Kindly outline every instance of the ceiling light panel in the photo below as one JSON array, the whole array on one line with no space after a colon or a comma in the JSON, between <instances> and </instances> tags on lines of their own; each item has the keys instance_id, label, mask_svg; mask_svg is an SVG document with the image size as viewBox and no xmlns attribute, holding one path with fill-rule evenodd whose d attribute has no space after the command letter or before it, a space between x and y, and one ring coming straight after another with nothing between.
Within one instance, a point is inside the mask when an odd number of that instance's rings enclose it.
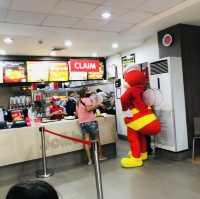
<instances>
[{"instance_id":1,"label":"ceiling light panel","mask_svg":"<svg viewBox=\"0 0 200 199\"><path fill-rule=\"evenodd\" d=\"M6 17L6 22L17 23L33 25L38 25L42 22L45 17L45 14L35 14L26 12L14 11L10 11L8 14L7 19Z\"/></svg>"},{"instance_id":2,"label":"ceiling light panel","mask_svg":"<svg viewBox=\"0 0 200 199\"><path fill-rule=\"evenodd\" d=\"M114 43L112 43L112 48L115 49L119 48L119 44L116 42Z\"/></svg>"},{"instance_id":3,"label":"ceiling light panel","mask_svg":"<svg viewBox=\"0 0 200 199\"><path fill-rule=\"evenodd\" d=\"M62 15L76 17L84 17L86 16L93 11L96 7L97 6L93 4L80 2L74 1L68 0L70 1L62 0L60 2L55 8L52 12L53 14L58 15Z\"/></svg>"},{"instance_id":4,"label":"ceiling light panel","mask_svg":"<svg viewBox=\"0 0 200 199\"><path fill-rule=\"evenodd\" d=\"M48 16L43 23L43 25L51 26L60 27L70 27L77 23L79 20L80 22L80 18L69 17L63 16Z\"/></svg>"},{"instance_id":5,"label":"ceiling light panel","mask_svg":"<svg viewBox=\"0 0 200 199\"><path fill-rule=\"evenodd\" d=\"M128 23L135 24L143 21L153 16L155 14L151 13L150 13L143 11L144 12L140 11L135 11L133 12L131 11L129 12L124 15L123 15L116 19L116 21Z\"/></svg>"},{"instance_id":6,"label":"ceiling light panel","mask_svg":"<svg viewBox=\"0 0 200 199\"><path fill-rule=\"evenodd\" d=\"M103 12L101 16L102 16L103 19L108 19L112 16L111 12L106 11L104 12Z\"/></svg>"},{"instance_id":7,"label":"ceiling light panel","mask_svg":"<svg viewBox=\"0 0 200 199\"><path fill-rule=\"evenodd\" d=\"M136 9L139 5L144 4L142 3L149 0L125 0L127 1L119 0L108 0L102 5L107 6L109 6L114 9L130 9L128 10L132 9Z\"/></svg>"},{"instance_id":8,"label":"ceiling light panel","mask_svg":"<svg viewBox=\"0 0 200 199\"><path fill-rule=\"evenodd\" d=\"M111 19L113 20L114 19L117 17L121 16L123 14L127 13L128 11L127 9L123 9L117 8L119 9L114 9L110 6L100 6L94 10L86 16L87 18L100 19L102 18L102 13L106 12L110 12L112 15Z\"/></svg>"},{"instance_id":9,"label":"ceiling light panel","mask_svg":"<svg viewBox=\"0 0 200 199\"><path fill-rule=\"evenodd\" d=\"M105 25L102 30L114 32L120 32L128 28L132 27L132 24L130 23L123 23L112 21L111 22Z\"/></svg>"},{"instance_id":10,"label":"ceiling light panel","mask_svg":"<svg viewBox=\"0 0 200 199\"><path fill-rule=\"evenodd\" d=\"M5 21L6 15L7 17L8 10L6 9L1 9L0 7L0 22L1 22Z\"/></svg>"},{"instance_id":11,"label":"ceiling light panel","mask_svg":"<svg viewBox=\"0 0 200 199\"><path fill-rule=\"evenodd\" d=\"M165 1L157 0L149 0L147 1L142 5L138 7L138 10L150 12L157 14L155 13L159 13L175 6L185 1L183 0L163 0Z\"/></svg>"},{"instance_id":12,"label":"ceiling light panel","mask_svg":"<svg viewBox=\"0 0 200 199\"><path fill-rule=\"evenodd\" d=\"M66 40L64 44L65 44L66 47L71 47L72 45L72 41L70 40Z\"/></svg>"},{"instance_id":13,"label":"ceiling light panel","mask_svg":"<svg viewBox=\"0 0 200 199\"><path fill-rule=\"evenodd\" d=\"M10 8L14 10L23 11L27 11L41 13L47 13L53 9L58 1L56 0L13 0Z\"/></svg>"},{"instance_id":14,"label":"ceiling light panel","mask_svg":"<svg viewBox=\"0 0 200 199\"><path fill-rule=\"evenodd\" d=\"M0 8L9 8L9 7L11 0L0 0Z\"/></svg>"},{"instance_id":15,"label":"ceiling light panel","mask_svg":"<svg viewBox=\"0 0 200 199\"><path fill-rule=\"evenodd\" d=\"M11 37L7 37L3 39L4 43L8 45L12 44L13 43L13 39L9 38Z\"/></svg>"},{"instance_id":16,"label":"ceiling light panel","mask_svg":"<svg viewBox=\"0 0 200 199\"><path fill-rule=\"evenodd\" d=\"M105 1L103 0L78 0L76 1L89 3L96 4L101 4Z\"/></svg>"},{"instance_id":17,"label":"ceiling light panel","mask_svg":"<svg viewBox=\"0 0 200 199\"><path fill-rule=\"evenodd\" d=\"M101 20L87 19L83 19L85 20L82 20L78 23L73 26L75 28L77 28L87 30L98 30L103 28L107 23L107 21Z\"/></svg>"}]
</instances>

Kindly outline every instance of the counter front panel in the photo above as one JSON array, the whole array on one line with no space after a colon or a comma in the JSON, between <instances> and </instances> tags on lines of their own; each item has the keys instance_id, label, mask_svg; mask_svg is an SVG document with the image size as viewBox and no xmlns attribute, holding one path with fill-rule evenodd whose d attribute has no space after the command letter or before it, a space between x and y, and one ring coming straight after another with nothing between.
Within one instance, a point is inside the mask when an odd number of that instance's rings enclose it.
<instances>
[{"instance_id":1,"label":"counter front panel","mask_svg":"<svg viewBox=\"0 0 200 199\"><path fill-rule=\"evenodd\" d=\"M37 159L41 157L41 141L40 134L37 127L26 127L22 128L10 129L0 130L0 166L3 166L21 162ZM47 133L46 136L46 148L47 156L52 156L71 152L76 151L83 149L83 144L78 143L55 136ZM115 143L117 138L115 120L115 116L110 115L103 117L97 118L99 125L99 129L101 141L102 145L113 143ZM42 125L47 129L70 136L82 139L82 135L80 131L80 127L78 121L79 120L61 120L63 121L51 122Z\"/></svg>"}]
</instances>

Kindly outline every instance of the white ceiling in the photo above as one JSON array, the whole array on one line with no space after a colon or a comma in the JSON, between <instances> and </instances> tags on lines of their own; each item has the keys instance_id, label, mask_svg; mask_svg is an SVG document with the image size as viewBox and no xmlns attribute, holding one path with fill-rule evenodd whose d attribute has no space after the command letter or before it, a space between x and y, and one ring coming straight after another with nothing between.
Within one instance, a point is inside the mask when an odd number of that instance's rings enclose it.
<instances>
[{"instance_id":1,"label":"white ceiling","mask_svg":"<svg viewBox=\"0 0 200 199\"><path fill-rule=\"evenodd\" d=\"M58 46L64 46L64 40L72 40L73 46L69 49L59 52L59 55L66 56L90 56L92 52L96 52L101 56L107 56L126 49L136 46L148 37L154 34L159 30L166 27L180 22L200 25L200 17L199 13L200 5L200 0L0 0L0 49L4 49L10 54L48 55L51 49ZM5 36L11 36L14 40L14 44L7 46L2 41ZM104 11L108 11L112 13L111 19L107 20L102 20L101 15ZM119 42L119 49L113 50L110 45L114 42ZM38 40L42 40L44 44L38 44Z\"/></svg>"}]
</instances>

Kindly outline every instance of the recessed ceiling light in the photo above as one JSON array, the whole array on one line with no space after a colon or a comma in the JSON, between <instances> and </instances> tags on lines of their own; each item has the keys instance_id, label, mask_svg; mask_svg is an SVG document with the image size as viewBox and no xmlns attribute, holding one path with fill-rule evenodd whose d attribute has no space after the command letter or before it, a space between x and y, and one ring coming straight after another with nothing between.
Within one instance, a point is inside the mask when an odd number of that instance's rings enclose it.
<instances>
[{"instance_id":1,"label":"recessed ceiling light","mask_svg":"<svg viewBox=\"0 0 200 199\"><path fill-rule=\"evenodd\" d=\"M0 55L6 55L7 54L5 50L1 49L0 50Z\"/></svg>"},{"instance_id":2,"label":"recessed ceiling light","mask_svg":"<svg viewBox=\"0 0 200 199\"><path fill-rule=\"evenodd\" d=\"M105 13L101 13L103 14L101 15L103 19L107 19L111 17L111 13L109 12L103 12Z\"/></svg>"},{"instance_id":3,"label":"recessed ceiling light","mask_svg":"<svg viewBox=\"0 0 200 199\"><path fill-rule=\"evenodd\" d=\"M65 43L66 48L67 47L71 47L72 45L72 41L70 40L66 40Z\"/></svg>"},{"instance_id":4,"label":"recessed ceiling light","mask_svg":"<svg viewBox=\"0 0 200 199\"><path fill-rule=\"evenodd\" d=\"M56 51L53 51L53 49L50 53L51 56L56 56L57 55Z\"/></svg>"},{"instance_id":5,"label":"recessed ceiling light","mask_svg":"<svg viewBox=\"0 0 200 199\"><path fill-rule=\"evenodd\" d=\"M117 49L119 46L119 44L117 43L113 43L112 46L113 49Z\"/></svg>"},{"instance_id":6,"label":"recessed ceiling light","mask_svg":"<svg viewBox=\"0 0 200 199\"><path fill-rule=\"evenodd\" d=\"M5 44L9 45L13 43L13 39L9 37L5 37L7 38L3 38L5 39L3 40Z\"/></svg>"},{"instance_id":7,"label":"recessed ceiling light","mask_svg":"<svg viewBox=\"0 0 200 199\"><path fill-rule=\"evenodd\" d=\"M92 52L92 57L98 57L98 53L94 52L93 54Z\"/></svg>"}]
</instances>

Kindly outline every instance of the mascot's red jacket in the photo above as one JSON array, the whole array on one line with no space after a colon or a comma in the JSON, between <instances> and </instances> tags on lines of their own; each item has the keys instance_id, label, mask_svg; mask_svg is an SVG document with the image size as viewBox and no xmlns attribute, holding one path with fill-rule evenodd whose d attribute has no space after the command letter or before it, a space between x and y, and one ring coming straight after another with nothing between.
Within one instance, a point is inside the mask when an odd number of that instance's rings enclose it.
<instances>
[{"instance_id":1,"label":"mascot's red jacket","mask_svg":"<svg viewBox=\"0 0 200 199\"><path fill-rule=\"evenodd\" d=\"M128 86L127 90L125 92L121 97L121 103L123 111L131 110L133 117L127 117L124 119L127 127L128 140L130 144L131 151L128 156L129 157L122 158L121 163L122 167L137 167L143 165L143 161L147 159L147 150L146 135L157 135L160 131L160 122L152 111L152 109L145 104L143 100L143 94L145 90L146 84L146 79L144 73L137 70L129 70L124 74L124 78Z\"/></svg>"}]
</instances>

